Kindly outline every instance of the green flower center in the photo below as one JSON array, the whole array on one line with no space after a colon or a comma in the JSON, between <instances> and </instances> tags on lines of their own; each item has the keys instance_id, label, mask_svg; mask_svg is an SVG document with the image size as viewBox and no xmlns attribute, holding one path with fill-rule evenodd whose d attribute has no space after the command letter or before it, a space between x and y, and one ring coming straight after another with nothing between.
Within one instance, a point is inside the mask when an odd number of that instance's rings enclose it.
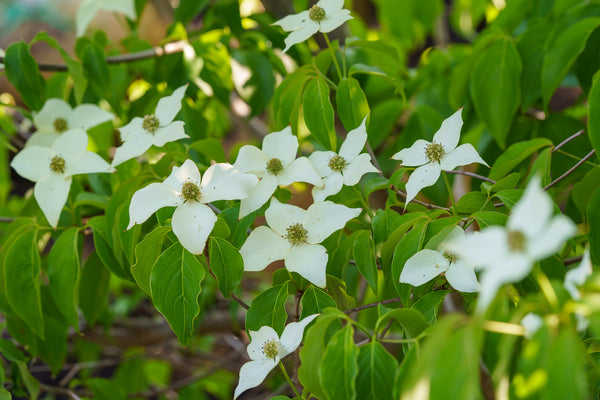
<instances>
[{"instance_id":1,"label":"green flower center","mask_svg":"<svg viewBox=\"0 0 600 400\"><path fill-rule=\"evenodd\" d=\"M272 339L264 343L262 347L262 350L264 354L267 358L271 358L274 359L278 356L279 352L279 344L276 340Z\"/></svg>"},{"instance_id":2,"label":"green flower center","mask_svg":"<svg viewBox=\"0 0 600 400\"><path fill-rule=\"evenodd\" d=\"M301 245L307 242L308 231L304 228L302 224L298 223L289 226L286 230L287 233L285 237L293 246Z\"/></svg>"},{"instance_id":3,"label":"green flower center","mask_svg":"<svg viewBox=\"0 0 600 400\"><path fill-rule=\"evenodd\" d=\"M508 230L507 233L507 239L508 245L511 251L516 252L521 252L525 250L526 244L526 238L524 234L520 231L514 230Z\"/></svg>"},{"instance_id":4,"label":"green flower center","mask_svg":"<svg viewBox=\"0 0 600 400\"><path fill-rule=\"evenodd\" d=\"M185 182L182 187L181 194L182 192L182 197L187 201L200 201L201 193L201 192L197 185L191 182Z\"/></svg>"},{"instance_id":5,"label":"green flower center","mask_svg":"<svg viewBox=\"0 0 600 400\"><path fill-rule=\"evenodd\" d=\"M319 22L325 19L326 15L325 10L317 5L313 5L309 10L309 18L315 22Z\"/></svg>"},{"instance_id":6,"label":"green flower center","mask_svg":"<svg viewBox=\"0 0 600 400\"><path fill-rule=\"evenodd\" d=\"M443 157L445 153L444 149L442 145L438 143L431 143L426 147L425 152L425 154L427 158L430 162L435 162L440 163L440 162Z\"/></svg>"},{"instance_id":7,"label":"green flower center","mask_svg":"<svg viewBox=\"0 0 600 400\"><path fill-rule=\"evenodd\" d=\"M344 170L346 167L346 161L343 157L338 155L334 155L329 161L328 165L330 169L340 172Z\"/></svg>"},{"instance_id":8,"label":"green flower center","mask_svg":"<svg viewBox=\"0 0 600 400\"><path fill-rule=\"evenodd\" d=\"M443 257L447 259L449 262L450 263L455 263L457 260L458 259L456 255L453 254L446 251L443 253Z\"/></svg>"},{"instance_id":9,"label":"green flower center","mask_svg":"<svg viewBox=\"0 0 600 400\"><path fill-rule=\"evenodd\" d=\"M282 172L284 168L281 160L280 160L276 158L272 158L267 162L266 166L266 170L273 175L277 175L281 172Z\"/></svg>"},{"instance_id":10,"label":"green flower center","mask_svg":"<svg viewBox=\"0 0 600 400\"><path fill-rule=\"evenodd\" d=\"M54 156L51 161L49 166L52 171L58 173L64 173L65 169L65 161L62 157L58 156Z\"/></svg>"},{"instance_id":11,"label":"green flower center","mask_svg":"<svg viewBox=\"0 0 600 400\"><path fill-rule=\"evenodd\" d=\"M53 125L56 132L61 133L67 130L68 130L68 124L66 120L62 118L56 118L54 121Z\"/></svg>"},{"instance_id":12,"label":"green flower center","mask_svg":"<svg viewBox=\"0 0 600 400\"><path fill-rule=\"evenodd\" d=\"M151 133L154 133L158 129L160 124L159 120L156 116L152 115L145 115L143 121L142 128L147 131Z\"/></svg>"}]
</instances>

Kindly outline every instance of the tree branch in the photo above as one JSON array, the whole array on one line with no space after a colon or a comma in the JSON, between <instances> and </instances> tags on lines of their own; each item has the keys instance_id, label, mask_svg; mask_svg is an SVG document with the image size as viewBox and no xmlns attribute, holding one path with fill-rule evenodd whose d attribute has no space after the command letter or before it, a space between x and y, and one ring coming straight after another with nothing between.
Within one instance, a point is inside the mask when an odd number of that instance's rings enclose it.
<instances>
[{"instance_id":1,"label":"tree branch","mask_svg":"<svg viewBox=\"0 0 600 400\"><path fill-rule=\"evenodd\" d=\"M392 303L401 302L401 298L400 297L396 297L378 302L367 304L343 311L346 314L357 312L378 306L380 304L385 305L383 304L388 304Z\"/></svg>"},{"instance_id":2,"label":"tree branch","mask_svg":"<svg viewBox=\"0 0 600 400\"><path fill-rule=\"evenodd\" d=\"M545 187L544 186L544 190L547 190L555 185L564 179L572 173L582 165L595 154L595 150L593 150L590 152L583 158L571 168L562 175L553 181Z\"/></svg>"}]
</instances>

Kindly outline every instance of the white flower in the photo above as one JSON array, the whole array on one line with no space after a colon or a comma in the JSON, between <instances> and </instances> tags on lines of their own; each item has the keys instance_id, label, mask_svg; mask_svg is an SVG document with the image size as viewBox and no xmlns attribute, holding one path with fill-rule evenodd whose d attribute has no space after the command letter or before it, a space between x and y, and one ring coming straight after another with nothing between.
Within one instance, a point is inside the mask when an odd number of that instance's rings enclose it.
<instances>
[{"instance_id":1,"label":"white flower","mask_svg":"<svg viewBox=\"0 0 600 400\"><path fill-rule=\"evenodd\" d=\"M206 241L217 219L216 215L206 204L214 201L239 199L247 196L249 191L258 181L255 176L244 174L236 170L229 164L221 163L211 165L206 171L202 179L196 164L192 160L188 160L180 167L174 167L172 172L163 183L153 183L135 192L132 198L129 209L130 219L128 230L135 224L141 224L160 208L165 207L177 207L172 218L172 228L183 247L193 254L202 254Z\"/></svg>"},{"instance_id":2,"label":"white flower","mask_svg":"<svg viewBox=\"0 0 600 400\"><path fill-rule=\"evenodd\" d=\"M78 37L83 35L85 32L87 27L92 20L95 14L101 9L109 11L122 13L130 19L134 20L136 19L135 0L82 0L76 14L76 32Z\"/></svg>"},{"instance_id":3,"label":"white flower","mask_svg":"<svg viewBox=\"0 0 600 400\"><path fill-rule=\"evenodd\" d=\"M581 297L578 287L581 286L592 273L592 267L589 250L587 248L583 255L582 261L577 267L570 270L566 273L564 281L564 286L574 300L579 300Z\"/></svg>"},{"instance_id":4,"label":"white flower","mask_svg":"<svg viewBox=\"0 0 600 400\"><path fill-rule=\"evenodd\" d=\"M240 252L243 258L245 271L261 271L273 261L284 259L286 267L289 271L296 272L312 283L320 287L326 287L326 267L328 256L326 249L320 243L334 232L344 227L347 221L358 216L362 210L358 208L351 208L328 201L315 203L305 210L295 206L280 203L277 199L273 198L269 207L265 213L266 220L270 228L266 226L260 226L252 232L242 247Z\"/></svg>"},{"instance_id":5,"label":"white flower","mask_svg":"<svg viewBox=\"0 0 600 400\"><path fill-rule=\"evenodd\" d=\"M405 205L409 203L418 193L421 189L433 185L438 179L442 170L453 170L458 166L467 165L475 162L489 166L479 155L471 144L464 144L457 147L460 137L460 131L463 123L460 109L451 116L443 121L441 127L435 134L431 143L422 139L417 140L411 147L400 151L391 157L396 160L401 160L403 166L417 166L410 176L406 185L407 196Z\"/></svg>"},{"instance_id":6,"label":"white flower","mask_svg":"<svg viewBox=\"0 0 600 400\"><path fill-rule=\"evenodd\" d=\"M51 147L35 146L29 146L17 154L11 163L12 167L22 176L36 183L34 187L34 195L49 223L52 227L56 228L61 211L67 200L73 175L90 173L109 172L113 171L109 164L95 153L86 150L88 141L86 132L80 129L74 129L66 132L57 139Z\"/></svg>"},{"instance_id":7,"label":"white flower","mask_svg":"<svg viewBox=\"0 0 600 400\"><path fill-rule=\"evenodd\" d=\"M92 104L82 104L72 109L68 103L58 98L52 98L47 100L41 110L33 115L33 121L38 131L33 134L27 142L26 146L36 145L50 147L58 137L65 132L72 129L81 129L85 131L97 125L113 119L115 117L111 113L103 110L97 106Z\"/></svg>"},{"instance_id":8,"label":"white flower","mask_svg":"<svg viewBox=\"0 0 600 400\"><path fill-rule=\"evenodd\" d=\"M369 154L359 154L365 145L367 138L367 134L365 125L366 117L359 127L349 132L345 140L340 149L339 155L331 151L315 151L308 158L323 179L322 185L317 185L313 187L312 193L314 201L316 202L325 200L328 196L338 193L341 189L343 185L350 186L356 185L364 174L371 172L380 172L371 163Z\"/></svg>"},{"instance_id":9,"label":"white flower","mask_svg":"<svg viewBox=\"0 0 600 400\"><path fill-rule=\"evenodd\" d=\"M552 216L554 205L549 195L542 190L539 177L533 177L524 192L523 196L513 208L505 227L491 226L480 232L466 236L463 240L452 241L446 244L447 249L482 271L480 278L481 288L477 310L484 311L494 298L498 290L503 284L521 281L529 274L534 263L551 255L561 248L564 242L576 233L576 228L572 221L564 215Z\"/></svg>"},{"instance_id":10,"label":"white flower","mask_svg":"<svg viewBox=\"0 0 600 400\"><path fill-rule=\"evenodd\" d=\"M258 386L266 377L271 370L279 363L281 359L295 351L301 343L304 331L307 325L315 319L319 314L314 314L304 318L298 322L292 322L286 326L280 339L275 330L269 326L263 326L257 331L249 331L251 341L247 348L248 354L251 360L243 365L240 370L239 377L239 382L234 393L234 399L248 389Z\"/></svg>"},{"instance_id":11,"label":"white flower","mask_svg":"<svg viewBox=\"0 0 600 400\"><path fill-rule=\"evenodd\" d=\"M181 107L181 103L188 85L184 85L175 90L172 95L160 99L156 108L155 114L146 115L144 118L138 117L133 118L127 125L119 129L121 138L123 142L122 146L118 147L116 150L112 165L116 166L132 158L140 156L153 145L160 147L164 146L166 143L189 137L184 132L184 122L180 121L173 121Z\"/></svg>"},{"instance_id":12,"label":"white flower","mask_svg":"<svg viewBox=\"0 0 600 400\"><path fill-rule=\"evenodd\" d=\"M429 281L443 272L449 284L454 288L463 292L477 292L480 288L474 269L470 264L466 263L455 255L447 251L437 251L429 249L425 249L418 252L407 260L401 273L400 278L400 283L408 283L414 286L419 286ZM450 233L446 239L439 245L440 249L444 248L445 243L455 240L464 239L465 234L462 228L456 226Z\"/></svg>"},{"instance_id":13,"label":"white flower","mask_svg":"<svg viewBox=\"0 0 600 400\"><path fill-rule=\"evenodd\" d=\"M531 339L536 332L543 326L543 319L539 315L532 313L528 313L521 319L520 323L524 329L524 335L527 339Z\"/></svg>"},{"instance_id":14,"label":"white flower","mask_svg":"<svg viewBox=\"0 0 600 400\"><path fill-rule=\"evenodd\" d=\"M353 18L350 14L349 10L343 9L344 0L320 0L308 10L292 15L287 16L273 23L280 26L286 31L292 31L286 38L285 41L286 46L283 52L287 52L292 45L303 42L319 31L326 33L331 31L342 25L346 21Z\"/></svg>"},{"instance_id":15,"label":"white flower","mask_svg":"<svg viewBox=\"0 0 600 400\"><path fill-rule=\"evenodd\" d=\"M281 131L268 134L263 140L262 150L250 145L243 145L233 166L243 172L250 173L259 177L261 182L252 189L248 198L241 200L239 219L258 209L267 202L276 189L278 185L289 185L295 182L306 182L316 185L321 185L321 178L309 160L305 157L295 158L299 145L297 137L291 133L291 129L289 126Z\"/></svg>"}]
</instances>

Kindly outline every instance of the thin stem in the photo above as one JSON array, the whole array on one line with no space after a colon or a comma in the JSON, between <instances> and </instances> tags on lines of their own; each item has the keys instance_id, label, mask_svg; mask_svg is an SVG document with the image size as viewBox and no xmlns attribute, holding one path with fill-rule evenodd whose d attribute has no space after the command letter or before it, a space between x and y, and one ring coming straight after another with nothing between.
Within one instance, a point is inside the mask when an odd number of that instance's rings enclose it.
<instances>
[{"instance_id":1,"label":"thin stem","mask_svg":"<svg viewBox=\"0 0 600 400\"><path fill-rule=\"evenodd\" d=\"M242 300L233 293L231 293L231 297L241 306L245 309L247 310L249 309L249 305Z\"/></svg>"},{"instance_id":2,"label":"thin stem","mask_svg":"<svg viewBox=\"0 0 600 400\"><path fill-rule=\"evenodd\" d=\"M564 265L571 265L582 261L583 255L579 255L581 256L577 256L565 259L563 262Z\"/></svg>"},{"instance_id":3,"label":"thin stem","mask_svg":"<svg viewBox=\"0 0 600 400\"><path fill-rule=\"evenodd\" d=\"M544 190L547 190L561 181L571 174L582 165L595 154L595 150L592 150L583 158L571 168L562 175L553 181L545 187L544 186Z\"/></svg>"},{"instance_id":4,"label":"thin stem","mask_svg":"<svg viewBox=\"0 0 600 400\"><path fill-rule=\"evenodd\" d=\"M344 311L345 314L349 314L378 306L380 304L384 305L385 304L400 302L402 301L400 297L395 297L397 298L393 298L373 303L367 304L360 306Z\"/></svg>"},{"instance_id":5,"label":"thin stem","mask_svg":"<svg viewBox=\"0 0 600 400\"><path fill-rule=\"evenodd\" d=\"M451 201L453 212L456 204L455 201L453 194L452 187L447 176L446 171L442 171L442 173L447 190Z\"/></svg>"},{"instance_id":6,"label":"thin stem","mask_svg":"<svg viewBox=\"0 0 600 400\"><path fill-rule=\"evenodd\" d=\"M521 336L525 335L525 329L522 325L509 323L500 321L495 321L487 320L483 322L483 329L488 331L493 332L510 335Z\"/></svg>"},{"instance_id":7,"label":"thin stem","mask_svg":"<svg viewBox=\"0 0 600 400\"><path fill-rule=\"evenodd\" d=\"M337 85L330 79L324 74L319 71L320 76L323 77L326 82L327 83L328 83L331 88L337 91Z\"/></svg>"},{"instance_id":8,"label":"thin stem","mask_svg":"<svg viewBox=\"0 0 600 400\"><path fill-rule=\"evenodd\" d=\"M422 205L431 210L432 209L437 209L444 210L449 212L451 210L448 208L439 206L429 203L424 202L417 199L412 199L411 202L413 202L417 204ZM394 185L390 185L390 189L394 191L406 199L407 195L403 190L397 189Z\"/></svg>"},{"instance_id":9,"label":"thin stem","mask_svg":"<svg viewBox=\"0 0 600 400\"><path fill-rule=\"evenodd\" d=\"M379 171L379 175L383 177L384 177L383 173L381 172L381 168L376 157L374 152L371 146L367 140L366 145L366 147L367 151L371 158L371 160L373 164Z\"/></svg>"},{"instance_id":10,"label":"thin stem","mask_svg":"<svg viewBox=\"0 0 600 400\"><path fill-rule=\"evenodd\" d=\"M353 186L353 190L357 193L357 197L358 197L365 210L371 219L374 215L370 208L370 207L367 201L360 191L355 187L357 186Z\"/></svg>"},{"instance_id":11,"label":"thin stem","mask_svg":"<svg viewBox=\"0 0 600 400\"><path fill-rule=\"evenodd\" d=\"M330 41L327 34L323 32L326 42L331 53L332 57L334 63L339 76L340 81L341 80L343 76L334 51Z\"/></svg>"},{"instance_id":12,"label":"thin stem","mask_svg":"<svg viewBox=\"0 0 600 400\"><path fill-rule=\"evenodd\" d=\"M298 397L302 397L296 388L289 376L282 362L280 360L279 364L280 368L288 383L294 392L297 398Z\"/></svg>"},{"instance_id":13,"label":"thin stem","mask_svg":"<svg viewBox=\"0 0 600 400\"><path fill-rule=\"evenodd\" d=\"M481 180L486 181L492 184L496 183L497 182L491 179L471 172L466 171L454 170L447 170L443 172L452 174L456 174L468 176L476 178Z\"/></svg>"},{"instance_id":14,"label":"thin stem","mask_svg":"<svg viewBox=\"0 0 600 400\"><path fill-rule=\"evenodd\" d=\"M556 152L578 161L580 160L580 157L574 155L561 149L560 149ZM588 161L586 161L586 164L594 168L600 168L600 165L592 162Z\"/></svg>"},{"instance_id":15,"label":"thin stem","mask_svg":"<svg viewBox=\"0 0 600 400\"><path fill-rule=\"evenodd\" d=\"M558 149L565 145L572 140L580 136L585 132L584 130L580 130L563 141L553 148L552 153L556 152Z\"/></svg>"},{"instance_id":16,"label":"thin stem","mask_svg":"<svg viewBox=\"0 0 600 400\"><path fill-rule=\"evenodd\" d=\"M554 309L558 309L559 305L559 301L550 281L546 275L539 269L536 277L542 291L548 302Z\"/></svg>"}]
</instances>

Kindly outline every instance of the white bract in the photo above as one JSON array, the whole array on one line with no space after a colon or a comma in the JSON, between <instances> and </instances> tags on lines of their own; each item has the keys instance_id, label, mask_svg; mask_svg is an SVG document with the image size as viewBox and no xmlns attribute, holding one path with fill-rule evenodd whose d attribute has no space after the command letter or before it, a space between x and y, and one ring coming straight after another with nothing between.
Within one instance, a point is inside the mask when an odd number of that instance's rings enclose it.
<instances>
[{"instance_id":1,"label":"white bract","mask_svg":"<svg viewBox=\"0 0 600 400\"><path fill-rule=\"evenodd\" d=\"M350 208L329 201L314 203L306 210L299 207L280 203L277 199L273 198L269 207L265 213L266 221L269 226L260 226L252 232L242 247L240 252L243 258L245 271L260 271L276 260L284 259L286 267L289 271L296 272L312 283L320 287L326 287L326 267L328 256L326 249L320 243L336 231L343 228L349 220L358 216L362 210L358 208Z\"/></svg>"},{"instance_id":2,"label":"white bract","mask_svg":"<svg viewBox=\"0 0 600 400\"><path fill-rule=\"evenodd\" d=\"M271 370L279 363L282 358L295 351L301 343L304 331L307 325L315 319L319 314L314 314L304 318L298 322L292 322L286 326L280 339L275 330L269 326L263 326L257 331L249 331L251 341L247 348L248 354L251 360L243 365L240 370L239 377L239 381L234 393L234 399L248 389L258 386L266 377Z\"/></svg>"},{"instance_id":3,"label":"white bract","mask_svg":"<svg viewBox=\"0 0 600 400\"><path fill-rule=\"evenodd\" d=\"M419 286L429 281L443 272L449 284L454 288L463 292L477 292L480 288L473 267L448 251L438 251L429 249L425 249L418 252L407 260L401 273L400 278L400 283L408 283L414 286ZM447 237L440 245L440 249L444 248L445 243L456 240L464 239L465 234L462 228L456 226Z\"/></svg>"},{"instance_id":4,"label":"white bract","mask_svg":"<svg viewBox=\"0 0 600 400\"><path fill-rule=\"evenodd\" d=\"M159 147L163 147L166 143L189 137L185 134L183 121L173 121L173 120L181 108L181 103L188 85L184 85L175 90L172 95L160 99L158 103L154 114L144 116L144 118L138 117L133 118L127 125L119 129L120 134L123 144L119 147L116 150L112 165L116 166L132 158L137 157L143 154L153 145Z\"/></svg>"},{"instance_id":5,"label":"white bract","mask_svg":"<svg viewBox=\"0 0 600 400\"><path fill-rule=\"evenodd\" d=\"M523 196L513 208L507 222L506 227L491 226L478 233L467 235L464 239L448 242L445 248L483 272L480 276L481 289L477 309L483 312L494 298L498 290L503 284L521 281L529 274L535 262L549 256L558 251L565 241L576 233L576 228L573 222L564 215L552 216L554 204L550 197L541 187L539 177L533 177L524 192Z\"/></svg>"},{"instance_id":6,"label":"white bract","mask_svg":"<svg viewBox=\"0 0 600 400\"><path fill-rule=\"evenodd\" d=\"M536 332L543 326L543 319L539 315L532 313L528 313L521 319L520 323L524 329L524 335L527 339L531 339Z\"/></svg>"},{"instance_id":7,"label":"white bract","mask_svg":"<svg viewBox=\"0 0 600 400\"><path fill-rule=\"evenodd\" d=\"M577 267L570 270L566 273L564 281L564 286L574 300L579 300L581 297L578 287L581 286L592 273L592 267L589 250L588 248L584 253L581 263Z\"/></svg>"},{"instance_id":8,"label":"white bract","mask_svg":"<svg viewBox=\"0 0 600 400\"><path fill-rule=\"evenodd\" d=\"M372 164L369 154L364 153L360 154L367 140L366 123L366 117L359 127L349 132L344 142L341 146L339 154L337 154L332 151L315 151L308 157L323 180L321 185L314 185L312 192L313 198L315 202L321 201L325 200L328 196L338 193L341 189L343 185L350 186L356 185L364 174L371 172L380 172Z\"/></svg>"},{"instance_id":9,"label":"white bract","mask_svg":"<svg viewBox=\"0 0 600 400\"><path fill-rule=\"evenodd\" d=\"M432 143L422 139L417 140L410 148L404 149L393 155L393 159L402 161L402 166L417 167L410 176L406 185L407 196L405 206L416 196L421 189L435 184L443 170L453 170L457 167L474 163L479 163L488 166L471 144L464 144L457 147L460 137L460 131L463 123L460 109L451 116L443 121L441 127L435 134Z\"/></svg>"},{"instance_id":10,"label":"white bract","mask_svg":"<svg viewBox=\"0 0 600 400\"><path fill-rule=\"evenodd\" d=\"M58 98L52 98L47 100L41 110L33 115L33 122L38 130L29 139L26 144L28 146L34 145L50 147L62 134L71 129L81 129L85 131L104 122L112 120L115 117L110 113L93 104L81 104L73 109L68 103Z\"/></svg>"},{"instance_id":11,"label":"white bract","mask_svg":"<svg viewBox=\"0 0 600 400\"><path fill-rule=\"evenodd\" d=\"M285 39L286 46L283 52L287 52L292 45L303 42L319 31L326 33L336 29L348 20L353 18L350 14L349 10L343 8L344 0L320 0L308 10L292 15L286 16L272 24L281 26L285 31L291 32Z\"/></svg>"},{"instance_id":12,"label":"white bract","mask_svg":"<svg viewBox=\"0 0 600 400\"><path fill-rule=\"evenodd\" d=\"M306 182L315 185L321 185L321 178L309 160L305 157L295 158L299 145L297 137L291 133L291 129L289 126L281 131L268 134L263 140L262 150L250 145L243 145L233 166L241 171L255 175L260 179L259 184L254 187L247 198L241 201L239 217L241 218L258 209L266 203L279 185L289 185L295 182Z\"/></svg>"},{"instance_id":13,"label":"white bract","mask_svg":"<svg viewBox=\"0 0 600 400\"><path fill-rule=\"evenodd\" d=\"M229 164L221 163L211 165L206 171L202 179L196 164L192 160L188 160L180 167L174 167L172 172L163 183L153 183L137 191L133 196L129 207L130 221L128 229L136 224L141 224L160 208L167 207L177 207L172 218L173 231L184 248L193 254L199 254L203 252L206 241L215 224L217 217L206 203L221 200L231 200L245 198L251 189L259 180L254 176L242 173Z\"/></svg>"},{"instance_id":14,"label":"white bract","mask_svg":"<svg viewBox=\"0 0 600 400\"><path fill-rule=\"evenodd\" d=\"M88 138L86 132L80 129L74 129L66 132L57 139L51 147L35 146L29 146L17 154L11 163L12 167L22 176L36 183L34 187L34 195L47 220L52 227L56 228L62 210L67 200L73 175L91 173L112 172L113 170L107 162L98 155L87 150Z\"/></svg>"},{"instance_id":15,"label":"white bract","mask_svg":"<svg viewBox=\"0 0 600 400\"><path fill-rule=\"evenodd\" d=\"M135 0L82 0L76 14L76 32L78 37L83 35L85 32L87 27L97 12L102 9L103 10L114 12L118 12L123 14L130 19L136 20Z\"/></svg>"}]
</instances>

